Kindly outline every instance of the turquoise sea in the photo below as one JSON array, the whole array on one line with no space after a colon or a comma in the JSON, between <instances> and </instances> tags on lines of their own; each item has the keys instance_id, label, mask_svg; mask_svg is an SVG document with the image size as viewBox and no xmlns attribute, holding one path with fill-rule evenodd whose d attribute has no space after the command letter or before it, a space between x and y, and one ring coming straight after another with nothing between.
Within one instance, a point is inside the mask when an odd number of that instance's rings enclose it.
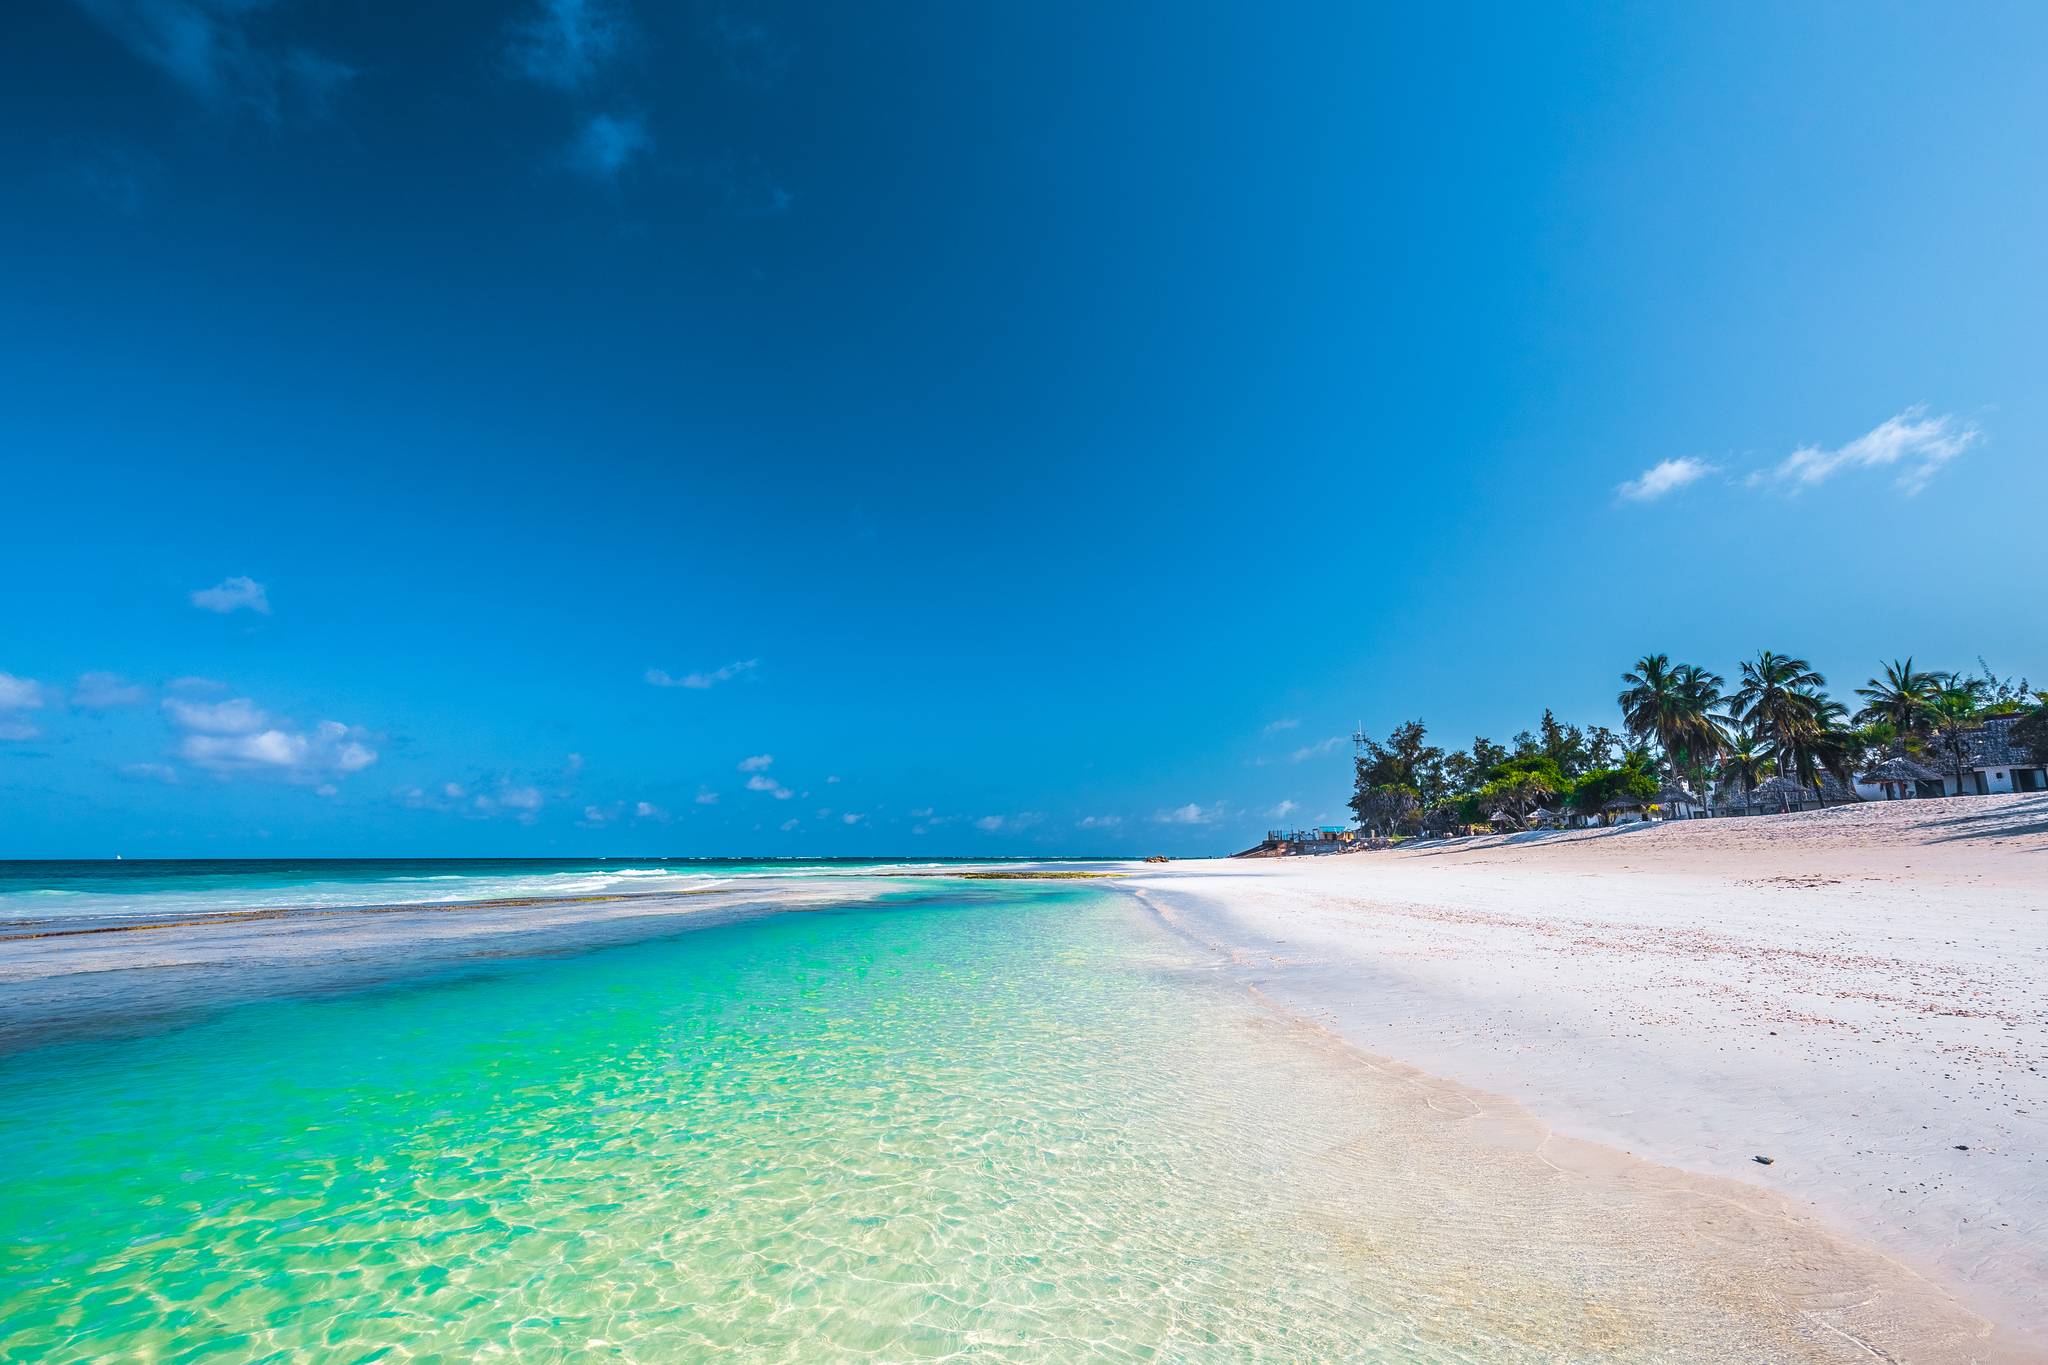
<instances>
[{"instance_id":1,"label":"turquoise sea","mask_svg":"<svg viewBox=\"0 0 2048 1365\"><path fill-rule=\"evenodd\" d=\"M1481 1234L1513 1216L1474 1177L1450 1134L1419 1142L1340 1047L1266 1009L1220 961L1111 882L980 880L905 865L217 867L41 872L9 868L0 985L24 1000L0 1056L0 1360L77 1360L1559 1359L1565 1343L1598 1344L1598 1358L1678 1359L1703 1339L1775 1359L1788 1343L1670 1303L1697 1288L1682 1266L1643 1266L1565 1221L1552 1230L1591 1255L1554 1256L1535 1232L1512 1239L1530 1265L1504 1263ZM197 909L388 905L416 877L477 899L596 894L626 882L711 879L708 894L629 902L630 917L523 926L524 904L469 920L449 909L186 925ZM1417 1181L1446 1190L1440 1203L1415 1205ZM258 988L223 991L246 968ZM116 931L50 935L66 923Z\"/></svg>"}]
</instances>

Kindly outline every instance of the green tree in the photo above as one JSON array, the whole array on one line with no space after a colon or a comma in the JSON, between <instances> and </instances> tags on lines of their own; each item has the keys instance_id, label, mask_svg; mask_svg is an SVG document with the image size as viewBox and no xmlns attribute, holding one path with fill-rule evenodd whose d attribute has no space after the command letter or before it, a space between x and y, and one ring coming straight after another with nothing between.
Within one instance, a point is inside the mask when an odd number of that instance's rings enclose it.
<instances>
[{"instance_id":1,"label":"green tree","mask_svg":"<svg viewBox=\"0 0 2048 1365\"><path fill-rule=\"evenodd\" d=\"M1854 718L1862 724L1887 723L1903 736L1922 728L1925 704L1939 688L1938 675L1915 669L1912 656L1883 665L1882 674L1869 680L1866 686L1855 690L1865 703Z\"/></svg>"},{"instance_id":2,"label":"green tree","mask_svg":"<svg viewBox=\"0 0 2048 1365\"><path fill-rule=\"evenodd\" d=\"M2034 693L2033 703L2012 726L2009 732L2012 739L2029 750L2036 764L2048 765L2048 691Z\"/></svg>"},{"instance_id":3,"label":"green tree","mask_svg":"<svg viewBox=\"0 0 2048 1365\"><path fill-rule=\"evenodd\" d=\"M1966 734L1983 723L1980 698L1984 687L1979 679L1948 675L1940 688L1926 703L1925 715L1942 753L1952 761L1958 796L1964 794L1965 761L1967 754Z\"/></svg>"},{"instance_id":4,"label":"green tree","mask_svg":"<svg viewBox=\"0 0 2048 1365\"><path fill-rule=\"evenodd\" d=\"M1813 700L1825 685L1825 678L1803 660L1765 650L1741 665L1742 685L1729 699L1737 723L1770 743L1783 773L1791 768L1803 733L1814 724Z\"/></svg>"},{"instance_id":5,"label":"green tree","mask_svg":"<svg viewBox=\"0 0 2048 1365\"><path fill-rule=\"evenodd\" d=\"M1745 729L1733 735L1717 764L1718 781L1746 794L1753 792L1776 768L1776 759L1769 742L1752 730Z\"/></svg>"},{"instance_id":6,"label":"green tree","mask_svg":"<svg viewBox=\"0 0 2048 1365\"><path fill-rule=\"evenodd\" d=\"M1392 832L1416 822L1422 810L1435 803L1444 794L1443 750L1428 744L1425 723L1416 719L1395 728L1384 743L1367 738L1356 761L1354 794L1350 805L1361 826L1372 830Z\"/></svg>"},{"instance_id":7,"label":"green tree","mask_svg":"<svg viewBox=\"0 0 2048 1365\"><path fill-rule=\"evenodd\" d=\"M1627 686L1616 699L1629 732L1640 742L1655 742L1675 780L1685 769L1718 753L1724 741L1723 718L1714 709L1722 704L1723 677L1691 664L1672 665L1667 654L1645 655L1622 680Z\"/></svg>"}]
</instances>

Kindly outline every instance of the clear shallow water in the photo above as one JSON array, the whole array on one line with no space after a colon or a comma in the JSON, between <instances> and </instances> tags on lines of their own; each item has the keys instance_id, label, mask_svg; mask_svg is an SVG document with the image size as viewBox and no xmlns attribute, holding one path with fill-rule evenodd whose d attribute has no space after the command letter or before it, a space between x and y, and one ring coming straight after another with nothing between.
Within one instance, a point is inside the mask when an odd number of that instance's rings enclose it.
<instances>
[{"instance_id":1,"label":"clear shallow water","mask_svg":"<svg viewBox=\"0 0 2048 1365\"><path fill-rule=\"evenodd\" d=\"M1587 1199L1538 1155L1504 1181L1455 1104L1414 1105L1405 1087L1258 1005L1212 956L1165 931L1130 898L1095 885L935 880L858 904L716 923L603 946L567 938L546 956L509 956L495 937L419 966L401 932L375 939L396 980L339 986L316 963L267 979L308 988L123 1037L34 1046L0 1058L0 1359L590 1359L1753 1360L1817 1358L1800 1336L1754 1316L1750 1277L1641 1236L1642 1217L1610 1190ZM175 944L181 929L112 936L116 941Z\"/></svg>"},{"instance_id":2,"label":"clear shallow water","mask_svg":"<svg viewBox=\"0 0 2048 1365\"><path fill-rule=\"evenodd\" d=\"M1130 904L1088 889L964 888L948 903L792 914L561 959L498 965L330 999L268 1001L158 1036L36 1049L0 1063L0 1146L11 1169L0 1203L0 1315L8 1358L167 1357L202 1341L229 1358L323 1351L691 1358L731 1349L766 1360L843 1354L1139 1357L1158 1348L1263 1344L1294 1358L1357 1340L1368 1309L1333 1280L1332 1249L1270 1220L1248 1153L1212 1149L1191 1126L1190 1026L1211 1027L1156 969L1165 939L1133 947Z\"/></svg>"}]
</instances>

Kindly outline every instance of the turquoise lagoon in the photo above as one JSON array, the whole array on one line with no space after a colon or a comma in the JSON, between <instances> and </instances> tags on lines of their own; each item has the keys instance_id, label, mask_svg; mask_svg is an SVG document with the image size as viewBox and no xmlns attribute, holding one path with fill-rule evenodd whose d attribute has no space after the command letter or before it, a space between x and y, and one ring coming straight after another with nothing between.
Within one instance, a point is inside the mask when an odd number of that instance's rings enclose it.
<instances>
[{"instance_id":1,"label":"turquoise lagoon","mask_svg":"<svg viewBox=\"0 0 2048 1365\"><path fill-rule=\"evenodd\" d=\"M1115 884L886 876L860 897L716 922L650 921L630 941L488 937L413 964L404 920L377 932L389 961L378 979L308 977L306 988L33 1042L0 1057L0 1360L712 1359L1545 1359L1597 1340L1602 1357L1680 1358L1703 1340L1773 1359L1786 1342L1683 1321L1669 1305L1698 1286L1618 1245L1561 1258L1517 1239L1532 1267L1517 1271L1485 1233L1516 1219L1482 1181L1417 1204L1417 1181L1460 1184L1454 1144L1436 1168L1343 1049L1268 1010L1207 950L1180 937ZM178 976L177 953L123 972Z\"/></svg>"}]
</instances>

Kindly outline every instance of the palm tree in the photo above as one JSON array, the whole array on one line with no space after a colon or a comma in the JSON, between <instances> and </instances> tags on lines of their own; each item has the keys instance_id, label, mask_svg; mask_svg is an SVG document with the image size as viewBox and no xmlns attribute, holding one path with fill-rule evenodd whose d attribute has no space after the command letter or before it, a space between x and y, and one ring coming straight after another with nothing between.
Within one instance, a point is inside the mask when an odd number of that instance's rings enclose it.
<instances>
[{"instance_id":1,"label":"palm tree","mask_svg":"<svg viewBox=\"0 0 2048 1365\"><path fill-rule=\"evenodd\" d=\"M1811 704L1826 681L1807 661L1766 651L1741 664L1742 685L1729 699L1737 722L1770 742L1779 759L1781 773L1792 755L1799 737L1813 722Z\"/></svg>"},{"instance_id":2,"label":"palm tree","mask_svg":"<svg viewBox=\"0 0 2048 1365\"><path fill-rule=\"evenodd\" d=\"M1678 666L1673 675L1682 697L1680 723L1667 742L1667 748L1679 757L1675 766L1692 770L1711 763L1728 744L1727 718L1716 710L1724 701L1725 678L1690 663Z\"/></svg>"},{"instance_id":3,"label":"palm tree","mask_svg":"<svg viewBox=\"0 0 2048 1365\"><path fill-rule=\"evenodd\" d=\"M1717 754L1724 740L1720 718L1712 709L1721 703L1724 678L1691 664L1671 665L1668 654L1645 655L1621 680L1629 686L1616 698L1629 731L1640 740L1656 740L1674 777L1688 761Z\"/></svg>"},{"instance_id":4,"label":"palm tree","mask_svg":"<svg viewBox=\"0 0 2048 1365\"><path fill-rule=\"evenodd\" d=\"M1862 749L1861 736L1850 726L1846 707L1819 694L1803 691L1799 694L1807 713L1792 742L1792 762L1799 781L1814 788L1824 808L1825 802L1823 775L1834 778L1845 789L1851 788L1856 760Z\"/></svg>"},{"instance_id":5,"label":"palm tree","mask_svg":"<svg viewBox=\"0 0 2048 1365\"><path fill-rule=\"evenodd\" d=\"M1752 730L1745 729L1732 736L1720 759L1717 774L1718 780L1748 795L1777 767L1771 743Z\"/></svg>"},{"instance_id":6,"label":"palm tree","mask_svg":"<svg viewBox=\"0 0 2048 1365\"><path fill-rule=\"evenodd\" d=\"M1924 704L1923 715L1940 740L1942 747L1952 756L1958 796L1964 794L1965 735L1981 723L1980 703L1983 686L1982 681L1951 674L1943 679L1939 688Z\"/></svg>"},{"instance_id":7,"label":"palm tree","mask_svg":"<svg viewBox=\"0 0 2048 1365\"><path fill-rule=\"evenodd\" d=\"M1922 727L1925 703L1939 688L1940 679L1936 674L1914 670L1912 657L1901 661L1895 660L1883 666L1883 675L1869 680L1868 685L1855 690L1867 702L1857 713L1855 719L1862 724L1889 723L1902 736Z\"/></svg>"}]
</instances>

